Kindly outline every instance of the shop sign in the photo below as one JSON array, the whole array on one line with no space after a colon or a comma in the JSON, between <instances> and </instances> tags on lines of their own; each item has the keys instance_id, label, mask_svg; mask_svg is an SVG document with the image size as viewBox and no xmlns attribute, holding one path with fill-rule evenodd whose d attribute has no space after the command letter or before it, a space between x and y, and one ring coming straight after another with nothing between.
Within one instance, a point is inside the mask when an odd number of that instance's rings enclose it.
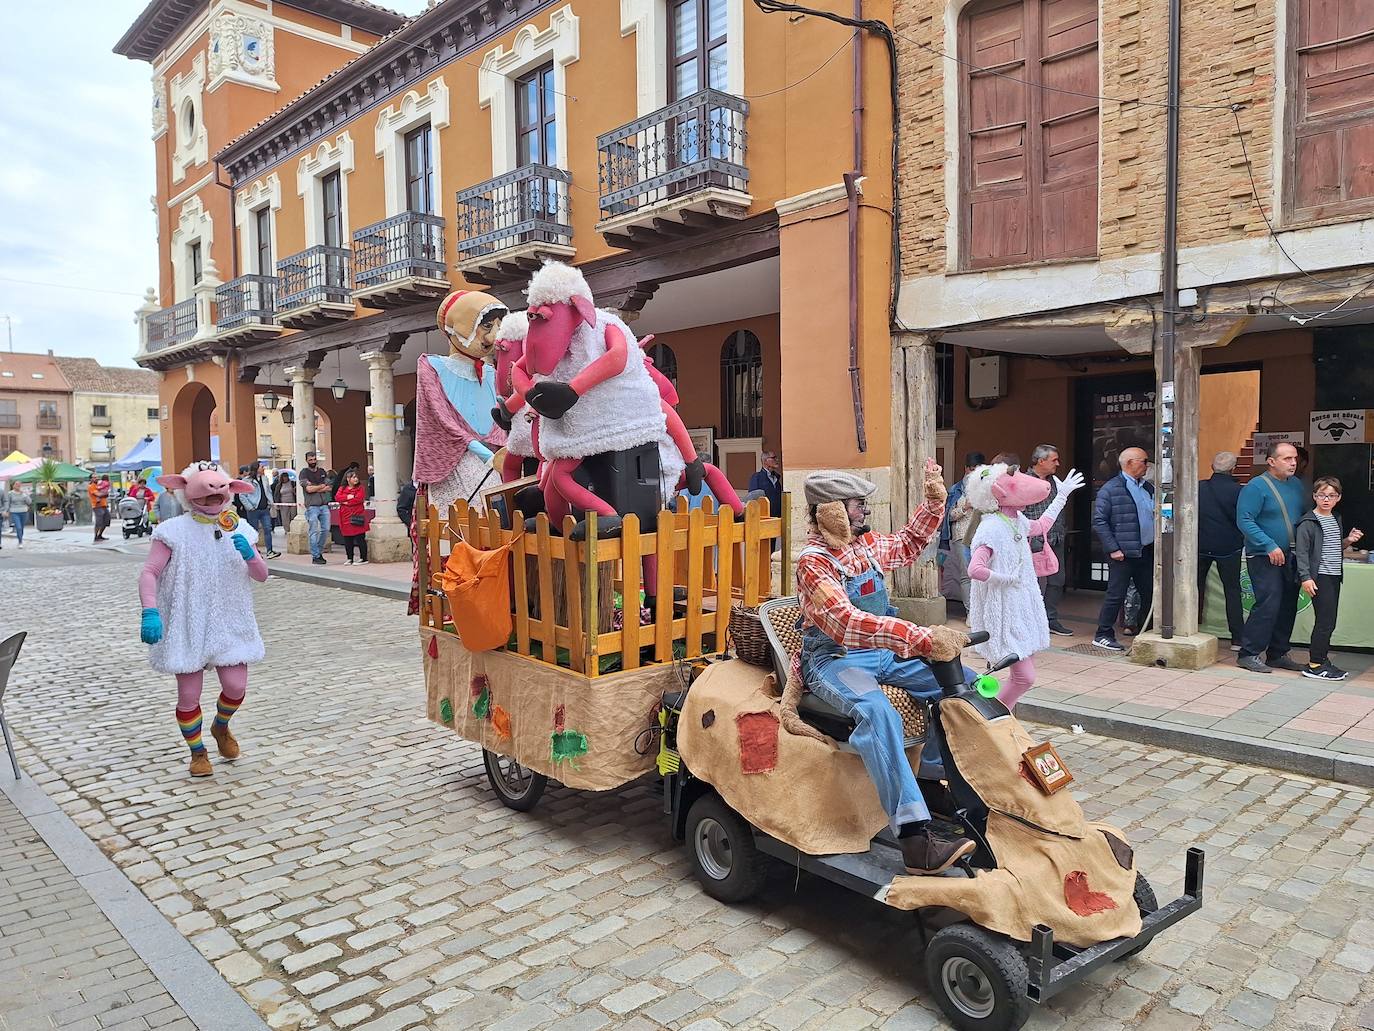
<instances>
[{"instance_id":1,"label":"shop sign","mask_svg":"<svg viewBox=\"0 0 1374 1031\"><path fill-rule=\"evenodd\" d=\"M1256 457L1257 462L1263 463L1259 457L1267 453L1267 448L1274 444L1287 443L1297 446L1302 446L1305 442L1305 434L1301 431L1276 431L1274 432L1258 432L1253 434L1253 453Z\"/></svg>"},{"instance_id":2,"label":"shop sign","mask_svg":"<svg viewBox=\"0 0 1374 1031\"><path fill-rule=\"evenodd\" d=\"M1357 409L1316 411L1311 412L1309 428L1311 444L1342 444L1363 443L1367 441L1366 433L1369 411Z\"/></svg>"}]
</instances>

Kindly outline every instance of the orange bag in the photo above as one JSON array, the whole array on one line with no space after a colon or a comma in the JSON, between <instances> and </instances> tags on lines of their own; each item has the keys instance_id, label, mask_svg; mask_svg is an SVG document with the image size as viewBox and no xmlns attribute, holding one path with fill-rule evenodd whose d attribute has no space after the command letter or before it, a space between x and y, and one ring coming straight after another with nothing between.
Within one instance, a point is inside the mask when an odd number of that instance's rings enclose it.
<instances>
[{"instance_id":1,"label":"orange bag","mask_svg":"<svg viewBox=\"0 0 1374 1031\"><path fill-rule=\"evenodd\" d=\"M456 542L442 572L434 574L433 583L447 594L455 626L465 648L474 652L489 650L505 646L512 632L511 590L507 556L517 539L494 550L480 551L464 541Z\"/></svg>"}]
</instances>

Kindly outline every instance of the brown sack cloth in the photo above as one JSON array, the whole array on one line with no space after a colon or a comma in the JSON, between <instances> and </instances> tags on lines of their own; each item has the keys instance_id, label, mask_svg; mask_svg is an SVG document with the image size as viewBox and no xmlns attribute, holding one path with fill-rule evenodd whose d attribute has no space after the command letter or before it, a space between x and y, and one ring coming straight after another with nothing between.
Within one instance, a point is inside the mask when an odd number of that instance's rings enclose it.
<instances>
[{"instance_id":1,"label":"brown sack cloth","mask_svg":"<svg viewBox=\"0 0 1374 1031\"><path fill-rule=\"evenodd\" d=\"M774 675L738 660L711 665L691 686L678 727L678 750L692 774L712 785L724 800L755 827L811 855L867 852L872 838L889 823L859 755L838 749L833 744L791 734L782 729L780 700L774 696Z\"/></svg>"},{"instance_id":2,"label":"brown sack cloth","mask_svg":"<svg viewBox=\"0 0 1374 1031\"><path fill-rule=\"evenodd\" d=\"M484 651L504 646L510 638L513 627L510 594L509 553L514 541L492 550L479 550L462 540L455 544L443 570L434 574L433 584L447 593L455 626L468 651Z\"/></svg>"}]
</instances>

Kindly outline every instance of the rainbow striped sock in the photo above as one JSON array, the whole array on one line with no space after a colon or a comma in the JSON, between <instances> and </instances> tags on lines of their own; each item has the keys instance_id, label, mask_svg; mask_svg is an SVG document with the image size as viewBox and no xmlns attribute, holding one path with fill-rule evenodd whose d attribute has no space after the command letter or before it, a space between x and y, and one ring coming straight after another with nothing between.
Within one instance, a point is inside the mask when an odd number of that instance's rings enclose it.
<instances>
[{"instance_id":1,"label":"rainbow striped sock","mask_svg":"<svg viewBox=\"0 0 1374 1031\"><path fill-rule=\"evenodd\" d=\"M176 715L181 732L193 754L205 751L205 747L202 740L202 712L199 706L189 710L177 710Z\"/></svg>"},{"instance_id":2,"label":"rainbow striped sock","mask_svg":"<svg viewBox=\"0 0 1374 1031\"><path fill-rule=\"evenodd\" d=\"M223 731L227 728L230 719L242 704L244 696L240 696L237 700L229 700L222 691L217 702L217 712L211 729Z\"/></svg>"}]
</instances>

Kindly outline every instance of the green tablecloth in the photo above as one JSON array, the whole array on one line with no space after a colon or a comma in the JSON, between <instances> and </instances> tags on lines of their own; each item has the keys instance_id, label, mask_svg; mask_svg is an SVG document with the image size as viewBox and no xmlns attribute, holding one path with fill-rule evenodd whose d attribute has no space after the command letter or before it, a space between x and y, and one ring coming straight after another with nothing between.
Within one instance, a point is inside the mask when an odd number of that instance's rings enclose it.
<instances>
[{"instance_id":1,"label":"green tablecloth","mask_svg":"<svg viewBox=\"0 0 1374 1031\"><path fill-rule=\"evenodd\" d=\"M1343 568L1344 575L1337 623L1332 640L1332 647L1374 648L1374 564L1345 561ZM1201 622L1203 631L1224 638L1229 636L1225 610L1225 601L1218 571L1214 564L1208 575L1204 610ZM1298 611L1291 640L1296 644L1309 644L1314 621L1314 614L1310 599L1300 591ZM1253 602L1246 565L1241 563L1242 606L1248 615Z\"/></svg>"}]
</instances>

